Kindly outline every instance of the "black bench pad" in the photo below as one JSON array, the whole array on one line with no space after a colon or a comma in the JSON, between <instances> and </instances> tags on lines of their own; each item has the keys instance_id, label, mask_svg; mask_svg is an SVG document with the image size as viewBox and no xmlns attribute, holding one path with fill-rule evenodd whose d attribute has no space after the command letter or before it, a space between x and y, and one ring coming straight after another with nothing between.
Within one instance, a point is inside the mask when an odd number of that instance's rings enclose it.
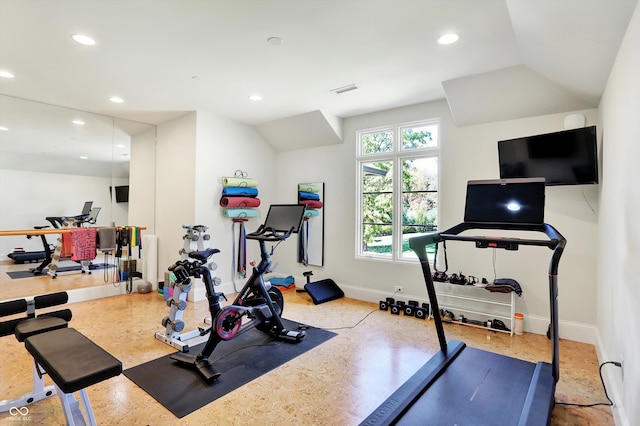
<instances>
[{"instance_id":1,"label":"black bench pad","mask_svg":"<svg viewBox=\"0 0 640 426\"><path fill-rule=\"evenodd\" d=\"M14 333L18 341L23 342L29 337L38 334L62 328L66 328L68 324L66 320L56 317L42 316L37 318L27 319L22 321L16 325Z\"/></svg>"},{"instance_id":2,"label":"black bench pad","mask_svg":"<svg viewBox=\"0 0 640 426\"><path fill-rule=\"evenodd\" d=\"M33 335L25 340L25 347L39 365L45 370L60 389L65 393L72 393L122 373L122 363L74 328L62 328L50 332Z\"/></svg>"}]
</instances>

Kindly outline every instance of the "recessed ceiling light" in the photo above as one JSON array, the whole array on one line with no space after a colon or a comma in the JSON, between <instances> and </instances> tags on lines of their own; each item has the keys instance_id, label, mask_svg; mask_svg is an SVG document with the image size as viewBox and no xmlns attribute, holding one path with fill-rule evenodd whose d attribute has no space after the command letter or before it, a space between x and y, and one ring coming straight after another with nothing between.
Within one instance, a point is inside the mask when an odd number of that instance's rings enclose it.
<instances>
[{"instance_id":1,"label":"recessed ceiling light","mask_svg":"<svg viewBox=\"0 0 640 426\"><path fill-rule=\"evenodd\" d=\"M79 158L83 160L88 160L88 157L86 156L80 156Z\"/></svg>"},{"instance_id":2,"label":"recessed ceiling light","mask_svg":"<svg viewBox=\"0 0 640 426\"><path fill-rule=\"evenodd\" d=\"M14 76L11 72L3 70L0 70L0 77L7 78L14 78Z\"/></svg>"},{"instance_id":3,"label":"recessed ceiling light","mask_svg":"<svg viewBox=\"0 0 640 426\"><path fill-rule=\"evenodd\" d=\"M88 36L80 34L74 34L70 36L73 40L80 44L88 46L92 46L96 44L95 40Z\"/></svg>"},{"instance_id":4,"label":"recessed ceiling light","mask_svg":"<svg viewBox=\"0 0 640 426\"><path fill-rule=\"evenodd\" d=\"M110 97L109 100L114 103L122 103L125 101L122 98L114 96L115 97Z\"/></svg>"},{"instance_id":5,"label":"recessed ceiling light","mask_svg":"<svg viewBox=\"0 0 640 426\"><path fill-rule=\"evenodd\" d=\"M459 39L459 35L454 33L448 33L438 38L437 43L441 45L445 45L454 43Z\"/></svg>"},{"instance_id":6,"label":"recessed ceiling light","mask_svg":"<svg viewBox=\"0 0 640 426\"><path fill-rule=\"evenodd\" d=\"M7 127L1 126L0 127L0 131L8 131L9 129Z\"/></svg>"},{"instance_id":7,"label":"recessed ceiling light","mask_svg":"<svg viewBox=\"0 0 640 426\"><path fill-rule=\"evenodd\" d=\"M75 120L73 120L72 123L80 126L85 124L85 122L81 120L77 119Z\"/></svg>"},{"instance_id":8,"label":"recessed ceiling light","mask_svg":"<svg viewBox=\"0 0 640 426\"><path fill-rule=\"evenodd\" d=\"M249 96L249 98L252 101L260 101L264 98L263 97L257 94L256 94Z\"/></svg>"},{"instance_id":9,"label":"recessed ceiling light","mask_svg":"<svg viewBox=\"0 0 640 426\"><path fill-rule=\"evenodd\" d=\"M283 41L281 38L277 37L270 37L267 39L267 43L272 46L281 46L283 45Z\"/></svg>"}]
</instances>

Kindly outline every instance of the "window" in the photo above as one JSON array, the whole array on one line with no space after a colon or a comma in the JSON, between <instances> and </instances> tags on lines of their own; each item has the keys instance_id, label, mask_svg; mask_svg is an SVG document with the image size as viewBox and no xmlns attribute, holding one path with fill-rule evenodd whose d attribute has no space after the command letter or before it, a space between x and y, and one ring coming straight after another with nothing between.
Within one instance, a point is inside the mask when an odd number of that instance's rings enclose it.
<instances>
[{"instance_id":1,"label":"window","mask_svg":"<svg viewBox=\"0 0 640 426\"><path fill-rule=\"evenodd\" d=\"M438 121L426 121L376 129L361 130L357 135L358 145L357 166L359 199L357 221L357 255L363 257L397 260L408 260L417 258L409 246L409 238L437 230L438 216L438 168L439 158Z\"/></svg>"}]
</instances>

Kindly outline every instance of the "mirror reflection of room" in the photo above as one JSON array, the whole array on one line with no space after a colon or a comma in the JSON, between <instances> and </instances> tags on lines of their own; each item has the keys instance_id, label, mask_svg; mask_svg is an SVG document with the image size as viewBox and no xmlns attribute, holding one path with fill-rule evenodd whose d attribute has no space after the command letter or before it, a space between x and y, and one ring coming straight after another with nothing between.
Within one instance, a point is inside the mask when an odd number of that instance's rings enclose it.
<instances>
[{"instance_id":1,"label":"mirror reflection of room","mask_svg":"<svg viewBox=\"0 0 640 426\"><path fill-rule=\"evenodd\" d=\"M153 171L143 164L131 167L132 157L147 158L152 155L156 126L0 94L0 114L4 128L0 135L0 229L7 232L16 231L11 235L4 235L0 239L0 261L4 261L11 273L27 272L27 276L49 275L56 278L56 248L61 234L53 233L54 228L67 228L125 226L129 225L129 189L132 182L136 200L152 207L154 194L146 184L141 184L146 175L153 176ZM23 285L15 289L17 295L40 291ZM103 286L103 282L83 280L82 286ZM148 229L154 227L151 221L134 217ZM41 234L19 233L15 230L35 231L46 230ZM61 264L57 272L64 271L66 264ZM103 258L91 264L103 264ZM68 269L75 270L77 266L72 264Z\"/></svg>"},{"instance_id":2,"label":"mirror reflection of room","mask_svg":"<svg viewBox=\"0 0 640 426\"><path fill-rule=\"evenodd\" d=\"M319 266L323 266L324 256L324 182L298 183L297 193L298 203L304 204L306 208L302 227L298 235L298 246L297 261L304 265Z\"/></svg>"}]
</instances>

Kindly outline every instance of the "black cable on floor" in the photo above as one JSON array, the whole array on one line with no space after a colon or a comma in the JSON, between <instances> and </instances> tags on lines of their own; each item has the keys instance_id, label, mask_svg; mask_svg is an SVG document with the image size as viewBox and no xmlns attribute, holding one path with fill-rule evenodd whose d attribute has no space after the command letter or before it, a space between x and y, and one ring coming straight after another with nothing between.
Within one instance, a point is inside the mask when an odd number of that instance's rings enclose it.
<instances>
[{"instance_id":1,"label":"black cable on floor","mask_svg":"<svg viewBox=\"0 0 640 426\"><path fill-rule=\"evenodd\" d=\"M337 330L348 329L352 329L356 327L372 314L375 312L379 311L378 307L368 313L361 319L355 324L352 326L337 327L329 328L324 327L323 329L328 331ZM396 291L390 296L393 297L400 292Z\"/></svg>"},{"instance_id":2,"label":"black cable on floor","mask_svg":"<svg viewBox=\"0 0 640 426\"><path fill-rule=\"evenodd\" d=\"M603 378L602 373L602 369L604 365L611 364L615 365L620 368L623 365L619 362L612 361L608 361L603 363L599 367L599 373L604 392L607 399L609 403L602 402L598 403L584 404L571 403L563 402L555 402L555 404L560 405L583 407L608 406L613 406L613 403L608 395L606 387Z\"/></svg>"},{"instance_id":3,"label":"black cable on floor","mask_svg":"<svg viewBox=\"0 0 640 426\"><path fill-rule=\"evenodd\" d=\"M323 329L328 331L346 329L352 329L356 327L361 323L368 317L375 312L379 311L379 309L374 309L367 314L355 324L351 326L338 327L332 328L323 328Z\"/></svg>"}]
</instances>

